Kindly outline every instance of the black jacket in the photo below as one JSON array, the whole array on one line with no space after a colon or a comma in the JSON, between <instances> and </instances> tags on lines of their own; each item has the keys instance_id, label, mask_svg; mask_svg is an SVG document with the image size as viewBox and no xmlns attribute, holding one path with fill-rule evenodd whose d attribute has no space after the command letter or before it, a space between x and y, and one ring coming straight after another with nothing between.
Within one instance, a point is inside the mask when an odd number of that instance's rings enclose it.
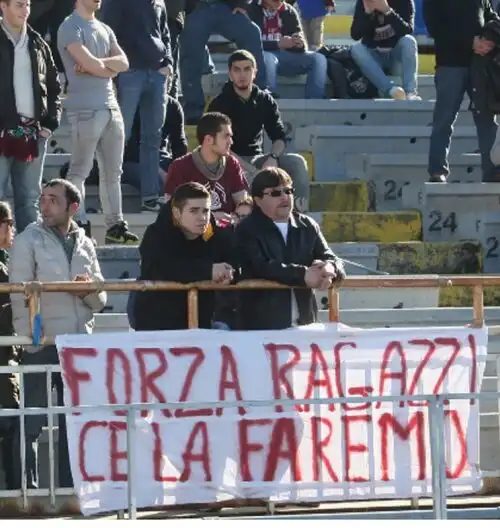
<instances>
[{"instance_id":1,"label":"black jacket","mask_svg":"<svg viewBox=\"0 0 500 528\"><path fill-rule=\"evenodd\" d=\"M232 82L228 81L223 88L222 92L211 101L208 108L208 112L220 112L228 116L232 120L233 140L232 151L236 154L242 156L254 156L263 153L263 131L265 130L271 141L281 140L286 141L286 131L276 102L270 94L261 90L254 85L250 98L246 101L239 97L234 90Z\"/></svg>"},{"instance_id":2,"label":"black jacket","mask_svg":"<svg viewBox=\"0 0 500 528\"><path fill-rule=\"evenodd\" d=\"M147 228L140 246L141 268L140 280L181 282L185 284L197 281L210 281L212 277L212 265L218 262L231 262L233 238L230 229L219 228L212 218L213 235L206 241L201 237L189 241L173 222L170 202L163 206L155 222ZM180 291L176 292L138 292L135 305L136 330L179 330L188 328L187 309L187 292ZM210 328L215 308L214 293L202 291L199 295L199 328Z\"/></svg>"},{"instance_id":3,"label":"black jacket","mask_svg":"<svg viewBox=\"0 0 500 528\"><path fill-rule=\"evenodd\" d=\"M412 34L414 30L415 4L413 0L388 0L389 5L393 11L386 16L377 12L369 14L365 12L363 0L357 0L355 11L351 28L351 37L356 41L361 40L363 44L370 48L393 48L402 36Z\"/></svg>"},{"instance_id":4,"label":"black jacket","mask_svg":"<svg viewBox=\"0 0 500 528\"><path fill-rule=\"evenodd\" d=\"M241 279L258 279L274 281L293 287L304 287L303 289L294 289L299 313L299 325L311 324L317 320L317 306L312 290L305 288L305 273L314 260L331 261L338 268L340 278L344 277L343 266L330 249L317 223L309 216L294 212L289 222L288 238L286 245L281 233L272 220L255 207L252 213L240 223L236 230L236 245L241 267ZM286 329L292 326L291 315L291 297L290 290L251 290L240 293L240 321L244 330Z\"/></svg>"},{"instance_id":5,"label":"black jacket","mask_svg":"<svg viewBox=\"0 0 500 528\"><path fill-rule=\"evenodd\" d=\"M492 20L498 20L498 16L492 8L490 0L424 0L423 7L424 20L430 36L434 39L436 66L470 67L473 56L473 38L481 35L485 24Z\"/></svg>"},{"instance_id":6,"label":"black jacket","mask_svg":"<svg viewBox=\"0 0 500 528\"><path fill-rule=\"evenodd\" d=\"M42 127L53 131L59 127L61 116L61 88L58 78L58 73L50 49L41 36L28 26L29 46L32 68L35 109L35 119ZM14 47L2 28L0 29L0 130L16 127L20 123L20 119L16 106L13 80L14 60Z\"/></svg>"},{"instance_id":7,"label":"black jacket","mask_svg":"<svg viewBox=\"0 0 500 528\"><path fill-rule=\"evenodd\" d=\"M285 2L283 11L281 11L279 15L281 24L281 32L282 36L291 36L295 34L301 34L305 43L306 39L301 24L299 14L295 8ZM263 8L260 3L254 2L248 7L248 14L251 20L257 24L262 32L264 25L264 17ZM278 41L269 41L263 40L263 49L267 51L279 50ZM303 52L306 48L294 48L287 51Z\"/></svg>"},{"instance_id":8,"label":"black jacket","mask_svg":"<svg viewBox=\"0 0 500 528\"><path fill-rule=\"evenodd\" d=\"M491 52L484 56L475 54L472 60L471 69L472 102L473 106L476 111L496 114L500 114L500 20L492 20L485 25L483 32L483 36L496 44Z\"/></svg>"},{"instance_id":9,"label":"black jacket","mask_svg":"<svg viewBox=\"0 0 500 528\"><path fill-rule=\"evenodd\" d=\"M246 9L251 0L220 0L221 2L229 5L232 9L237 8L242 8ZM186 0L186 12L188 13L195 9L201 2L198 0ZM168 5L167 8L168 10Z\"/></svg>"}]
</instances>

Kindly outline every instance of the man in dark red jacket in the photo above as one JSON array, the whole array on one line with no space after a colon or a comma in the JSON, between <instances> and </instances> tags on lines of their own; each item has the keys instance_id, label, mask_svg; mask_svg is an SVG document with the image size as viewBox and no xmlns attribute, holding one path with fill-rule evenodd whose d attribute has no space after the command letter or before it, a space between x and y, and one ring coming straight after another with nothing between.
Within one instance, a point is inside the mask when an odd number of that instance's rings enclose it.
<instances>
[{"instance_id":1,"label":"man in dark red jacket","mask_svg":"<svg viewBox=\"0 0 500 528\"><path fill-rule=\"evenodd\" d=\"M186 18L185 25L180 38L181 61L180 59L181 78L185 115L187 124L196 124L202 115L205 104L201 81L205 64L205 47L211 35L218 34L236 43L238 47L250 51L256 59L258 68L257 84L262 88L266 87L265 67L261 39L261 33L257 25L252 22L247 15L247 7L250 0L197 0L188 2L188 8L193 7Z\"/></svg>"}]
</instances>

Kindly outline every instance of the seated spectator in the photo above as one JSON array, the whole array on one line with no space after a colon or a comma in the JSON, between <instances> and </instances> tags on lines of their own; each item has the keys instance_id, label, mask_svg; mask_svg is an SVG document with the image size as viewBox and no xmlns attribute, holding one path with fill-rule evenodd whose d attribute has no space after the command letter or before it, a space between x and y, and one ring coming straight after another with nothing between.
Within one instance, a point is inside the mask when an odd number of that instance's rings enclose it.
<instances>
[{"instance_id":1,"label":"seated spectator","mask_svg":"<svg viewBox=\"0 0 500 528\"><path fill-rule=\"evenodd\" d=\"M190 182L196 182L201 184L210 192L211 202L211 210L217 219L223 219L230 220L230 215L235 209L236 204L240 203L247 195L248 185L239 161L231 154L232 136L231 121L227 116L219 113L208 113L201 118L197 127L197 138L200 146L192 152L174 161L170 166L165 184L165 199L168 201L180 185Z\"/></svg>"},{"instance_id":2,"label":"seated spectator","mask_svg":"<svg viewBox=\"0 0 500 528\"><path fill-rule=\"evenodd\" d=\"M240 293L240 323L245 330L285 329L294 326L310 324L317 321L318 312L312 289L328 290L333 281L341 281L345 275L342 264L331 251L317 223L306 215L293 211L293 189L291 177L282 169L271 167L257 173L251 185L251 193L255 203L252 213L236 229L236 247L241 269L241 279L260 279L278 282L296 288L291 290L251 290Z\"/></svg>"},{"instance_id":3,"label":"seated spectator","mask_svg":"<svg viewBox=\"0 0 500 528\"><path fill-rule=\"evenodd\" d=\"M305 90L305 99L322 99L325 95L325 86L327 79L327 62L325 56L308 50L297 10L282 0L259 0L249 6L249 16L261 28L268 86L273 93L279 92L277 80L278 75L291 77L307 73L307 80Z\"/></svg>"},{"instance_id":4,"label":"seated spectator","mask_svg":"<svg viewBox=\"0 0 500 528\"><path fill-rule=\"evenodd\" d=\"M186 282L211 281L228 285L232 280L234 271L230 263L232 258L232 230L219 228L210 210L211 194L201 183L190 182L176 188L170 201L163 206L155 222L147 228L140 246L141 268L140 280ZM135 301L135 330L180 330L188 328L187 291L166 291L164 292L138 292ZM215 296L213 291L204 291L199 294L198 311L199 328L211 328L215 310Z\"/></svg>"},{"instance_id":5,"label":"seated spectator","mask_svg":"<svg viewBox=\"0 0 500 528\"><path fill-rule=\"evenodd\" d=\"M19 419L15 417L0 418L0 465L4 470L5 486L7 490L20 489L21 473L20 452L17 448L16 436L19 435ZM8 283L8 258L7 251L13 245L14 233L12 213L9 206L6 202L0 202L0 283ZM19 374L0 374L0 408L19 408ZM9 293L0 293L0 336L10 336L14 335L10 297ZM8 346L0 346L0 367L17 366L20 359L18 347Z\"/></svg>"},{"instance_id":6,"label":"seated spectator","mask_svg":"<svg viewBox=\"0 0 500 528\"><path fill-rule=\"evenodd\" d=\"M140 154L139 158L141 182L142 211L158 212L161 205L160 197L162 188L158 180L159 152L161 141L161 134L166 114L168 80L174 74L166 7L163 0L152 2L148 0L106 0L101 11L101 19L113 30L120 45L128 58L129 66L128 70L119 72L116 82L119 103L123 118L125 130L125 143L131 136L136 111L140 112L142 125L140 131Z\"/></svg>"},{"instance_id":7,"label":"seated spectator","mask_svg":"<svg viewBox=\"0 0 500 528\"><path fill-rule=\"evenodd\" d=\"M415 9L413 0L357 0L351 31L352 38L358 42L352 46L351 55L363 73L378 89L382 96L398 100L421 100L417 93L418 71L418 44L413 36ZM387 75L386 71L392 71L396 63L401 67L401 73L402 87L395 84Z\"/></svg>"},{"instance_id":8,"label":"seated spectator","mask_svg":"<svg viewBox=\"0 0 500 528\"><path fill-rule=\"evenodd\" d=\"M252 211L253 203L252 197L248 196L237 205L235 210L232 216L233 225L237 225L240 221L249 216Z\"/></svg>"},{"instance_id":9,"label":"seated spectator","mask_svg":"<svg viewBox=\"0 0 500 528\"><path fill-rule=\"evenodd\" d=\"M297 2L300 13L302 25L309 49L316 50L323 46L325 14L334 12L335 8L335 4L334 0L298 0Z\"/></svg>"},{"instance_id":10,"label":"seated spectator","mask_svg":"<svg viewBox=\"0 0 500 528\"><path fill-rule=\"evenodd\" d=\"M167 109L165 122L162 131L162 136L159 159L158 178L160 186L163 189L169 167L173 160L177 159L185 155L188 151L188 145L184 127L184 119L182 107L178 101L171 96L167 96ZM131 137L127 144L125 152L122 181L140 190L141 181L139 161L140 126L141 126L140 116L137 112L134 122Z\"/></svg>"},{"instance_id":11,"label":"seated spectator","mask_svg":"<svg viewBox=\"0 0 500 528\"><path fill-rule=\"evenodd\" d=\"M298 154L285 152L287 139L284 125L276 101L268 92L260 90L254 83L256 72L256 60L247 50L239 50L232 53L228 61L228 65L230 81L226 83L221 93L211 101L208 110L223 113L231 118L233 134L232 152L236 154L246 173L249 182L260 168L282 167L292 178L296 192L296 207L302 210L307 208L309 189L309 174L305 159ZM263 137L264 129L272 143L269 153L263 154Z\"/></svg>"},{"instance_id":12,"label":"seated spectator","mask_svg":"<svg viewBox=\"0 0 500 528\"><path fill-rule=\"evenodd\" d=\"M185 25L180 38L180 63L182 90L184 101L184 107L187 125L197 124L204 111L205 101L201 83L205 65L205 47L211 35L219 34L241 47L249 50L256 58L258 66L258 74L257 83L264 89L266 84L265 69L260 29L247 17L248 0L192 0L193 8L186 17Z\"/></svg>"}]
</instances>

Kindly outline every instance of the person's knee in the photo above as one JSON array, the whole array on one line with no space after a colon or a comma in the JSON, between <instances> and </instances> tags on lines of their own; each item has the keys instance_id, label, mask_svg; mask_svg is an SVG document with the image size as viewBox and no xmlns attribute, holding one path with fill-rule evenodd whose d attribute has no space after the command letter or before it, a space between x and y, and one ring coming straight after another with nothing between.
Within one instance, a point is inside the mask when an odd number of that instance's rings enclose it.
<instances>
[{"instance_id":1,"label":"person's knee","mask_svg":"<svg viewBox=\"0 0 500 528\"><path fill-rule=\"evenodd\" d=\"M418 52L418 45L416 40L413 36L408 34L401 37L399 41L398 40L398 44L402 49L407 52L414 52L416 55Z\"/></svg>"},{"instance_id":2,"label":"person's knee","mask_svg":"<svg viewBox=\"0 0 500 528\"><path fill-rule=\"evenodd\" d=\"M255 52L255 48L260 48L262 40L262 35L261 30L258 25L249 19L244 15L242 15L245 19L241 25L240 40L239 46L243 48L246 48L250 51Z\"/></svg>"},{"instance_id":3,"label":"person's knee","mask_svg":"<svg viewBox=\"0 0 500 528\"><path fill-rule=\"evenodd\" d=\"M316 71L323 72L323 70L326 74L327 68L327 60L325 56L323 54L315 52L311 52L311 67Z\"/></svg>"},{"instance_id":4,"label":"person's knee","mask_svg":"<svg viewBox=\"0 0 500 528\"><path fill-rule=\"evenodd\" d=\"M307 184L309 180L308 175L308 168L307 163L304 157L299 154L293 153L287 153L280 158L283 165L283 169L289 173L293 180L302 183L307 182Z\"/></svg>"},{"instance_id":5,"label":"person's knee","mask_svg":"<svg viewBox=\"0 0 500 528\"><path fill-rule=\"evenodd\" d=\"M274 54L270 52L264 52L264 61L266 68L271 69L269 70L274 71L278 66L279 61L277 56Z\"/></svg>"}]
</instances>

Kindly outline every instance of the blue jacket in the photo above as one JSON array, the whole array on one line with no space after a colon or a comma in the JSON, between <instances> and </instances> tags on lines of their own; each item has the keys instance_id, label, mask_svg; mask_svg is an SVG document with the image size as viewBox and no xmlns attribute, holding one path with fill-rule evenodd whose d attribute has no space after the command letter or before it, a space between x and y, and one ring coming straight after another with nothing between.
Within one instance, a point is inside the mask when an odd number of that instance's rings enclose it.
<instances>
[{"instance_id":1,"label":"blue jacket","mask_svg":"<svg viewBox=\"0 0 500 528\"><path fill-rule=\"evenodd\" d=\"M173 64L167 18L167 13L164 0L105 0L102 5L99 18L114 31L119 44L123 49L129 60L130 69L147 70L157 70L163 67Z\"/></svg>"},{"instance_id":2,"label":"blue jacket","mask_svg":"<svg viewBox=\"0 0 500 528\"><path fill-rule=\"evenodd\" d=\"M326 16L327 12L326 6L332 5L332 2L327 0L297 0L297 3L302 19L307 20L318 17Z\"/></svg>"}]
</instances>

